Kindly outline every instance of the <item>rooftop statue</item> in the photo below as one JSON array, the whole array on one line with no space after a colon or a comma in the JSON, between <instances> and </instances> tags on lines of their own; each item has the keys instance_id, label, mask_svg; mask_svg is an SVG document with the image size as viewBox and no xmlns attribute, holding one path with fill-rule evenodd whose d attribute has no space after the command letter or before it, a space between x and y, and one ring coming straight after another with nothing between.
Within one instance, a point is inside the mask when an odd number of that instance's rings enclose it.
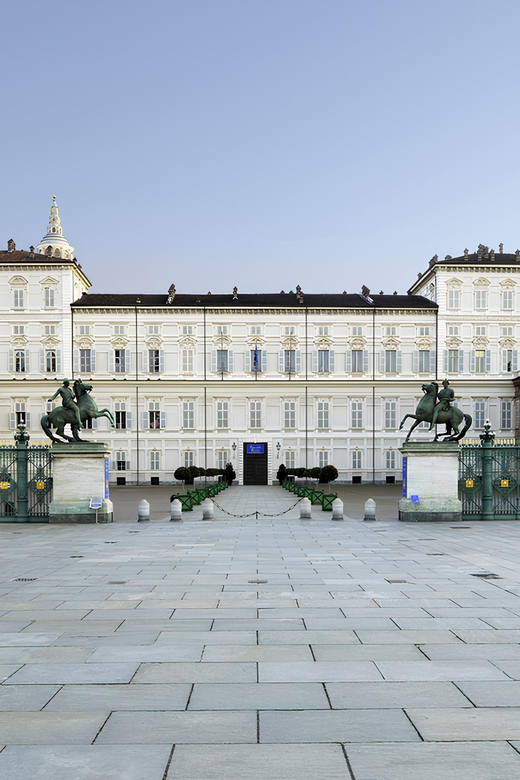
<instances>
[{"instance_id":1,"label":"rooftop statue","mask_svg":"<svg viewBox=\"0 0 520 780\"><path fill-rule=\"evenodd\" d=\"M406 443L414 429L422 422L430 422L430 430L437 424L446 424L446 429L445 433L435 435L434 442L438 441L441 436L446 437L445 441L458 441L463 438L471 426L472 417L451 404L455 395L453 390L449 386L449 382L446 378L443 382L443 388L440 392L438 383L434 381L428 384L421 385L425 396L418 403L415 414L407 414L400 423L399 430L401 430L406 420L411 417L414 421L405 440ZM459 426L464 421L463 429L459 433Z\"/></svg>"},{"instance_id":2,"label":"rooftop statue","mask_svg":"<svg viewBox=\"0 0 520 780\"><path fill-rule=\"evenodd\" d=\"M109 420L111 426L115 428L115 423L111 412L107 408L99 410L96 403L90 395L92 388L91 384L84 382L80 379L76 379L71 390L69 380L65 378L62 385L49 401L54 400L59 394L62 399L62 406L54 408L50 413L42 415L41 426L45 433L53 442L61 443L65 440L71 442L86 442L79 437L79 429L85 426L86 421L94 418L105 417ZM68 423L71 427L72 437L66 435L63 430ZM53 435L51 428L56 428L56 434L60 439Z\"/></svg>"}]
</instances>

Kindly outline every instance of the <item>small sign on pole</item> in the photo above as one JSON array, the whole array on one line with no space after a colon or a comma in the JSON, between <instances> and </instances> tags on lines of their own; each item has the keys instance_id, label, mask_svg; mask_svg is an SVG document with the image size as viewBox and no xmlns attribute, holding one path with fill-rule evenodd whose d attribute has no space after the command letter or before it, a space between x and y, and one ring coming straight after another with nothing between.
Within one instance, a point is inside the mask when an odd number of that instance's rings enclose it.
<instances>
[{"instance_id":1,"label":"small sign on pole","mask_svg":"<svg viewBox=\"0 0 520 780\"><path fill-rule=\"evenodd\" d=\"M412 495L411 498L412 503L417 504L421 503L420 502L419 497L418 495Z\"/></svg>"},{"instance_id":2,"label":"small sign on pole","mask_svg":"<svg viewBox=\"0 0 520 780\"><path fill-rule=\"evenodd\" d=\"M98 512L102 507L102 505L103 499L99 497L100 498L96 497L95 498L91 498L90 501L89 508L96 511L96 524L98 524Z\"/></svg>"}]
</instances>

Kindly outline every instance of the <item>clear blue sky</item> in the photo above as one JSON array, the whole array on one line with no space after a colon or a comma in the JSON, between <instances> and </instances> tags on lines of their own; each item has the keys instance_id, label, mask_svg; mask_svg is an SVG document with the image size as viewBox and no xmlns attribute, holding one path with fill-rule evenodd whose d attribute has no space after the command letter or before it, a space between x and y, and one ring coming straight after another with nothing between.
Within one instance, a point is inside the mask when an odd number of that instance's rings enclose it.
<instances>
[{"instance_id":1,"label":"clear blue sky","mask_svg":"<svg viewBox=\"0 0 520 780\"><path fill-rule=\"evenodd\" d=\"M163 292L174 281L179 292L262 291L293 290L298 283L307 292L358 291L363 283L376 292L405 291L434 254L455 256L482 243L514 252L520 245L519 202L520 76L520 5L517 0L166 0L91 0L87 3L26 1L2 6L2 123L1 245L12 237L20 248L36 245L45 232L52 194L57 194L64 229L96 291Z\"/></svg>"}]
</instances>

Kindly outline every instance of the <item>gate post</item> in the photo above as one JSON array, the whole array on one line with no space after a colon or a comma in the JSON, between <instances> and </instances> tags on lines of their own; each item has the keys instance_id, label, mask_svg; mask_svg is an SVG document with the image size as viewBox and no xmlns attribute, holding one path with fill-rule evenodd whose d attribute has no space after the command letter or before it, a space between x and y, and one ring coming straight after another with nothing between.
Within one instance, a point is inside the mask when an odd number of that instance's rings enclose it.
<instances>
[{"instance_id":1,"label":"gate post","mask_svg":"<svg viewBox=\"0 0 520 780\"><path fill-rule=\"evenodd\" d=\"M491 431L491 425L487 419L484 426L484 433L480 434L480 438L482 446L482 507L481 520L494 520L493 503L492 461L493 458L492 449L494 445L495 434Z\"/></svg>"},{"instance_id":2,"label":"gate post","mask_svg":"<svg viewBox=\"0 0 520 780\"><path fill-rule=\"evenodd\" d=\"M16 447L17 473L18 507L16 520L19 522L29 522L28 475L28 465L27 461L29 436L24 425L18 425L18 431L15 435Z\"/></svg>"}]
</instances>

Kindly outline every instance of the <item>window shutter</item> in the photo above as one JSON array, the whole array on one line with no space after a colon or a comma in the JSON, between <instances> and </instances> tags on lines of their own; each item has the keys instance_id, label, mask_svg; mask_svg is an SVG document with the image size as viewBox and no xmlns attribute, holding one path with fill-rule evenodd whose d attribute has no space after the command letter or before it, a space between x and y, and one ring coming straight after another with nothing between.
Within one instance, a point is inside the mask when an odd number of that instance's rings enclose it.
<instances>
[{"instance_id":1,"label":"window shutter","mask_svg":"<svg viewBox=\"0 0 520 780\"><path fill-rule=\"evenodd\" d=\"M96 354L95 350L91 349L91 373L94 373L96 370Z\"/></svg>"},{"instance_id":2,"label":"window shutter","mask_svg":"<svg viewBox=\"0 0 520 780\"><path fill-rule=\"evenodd\" d=\"M285 369L284 362L284 351L280 349L279 354L279 369L278 369L280 373L284 373L284 367Z\"/></svg>"},{"instance_id":3,"label":"window shutter","mask_svg":"<svg viewBox=\"0 0 520 780\"><path fill-rule=\"evenodd\" d=\"M512 350L512 371L515 372L518 370L518 357L517 359L518 351L516 350Z\"/></svg>"},{"instance_id":4,"label":"window shutter","mask_svg":"<svg viewBox=\"0 0 520 780\"><path fill-rule=\"evenodd\" d=\"M10 415L10 427L11 429L15 429L16 427L16 414L13 412L11 412Z\"/></svg>"},{"instance_id":5,"label":"window shutter","mask_svg":"<svg viewBox=\"0 0 520 780\"><path fill-rule=\"evenodd\" d=\"M115 373L115 352L112 348L112 350L109 350L109 372L111 373Z\"/></svg>"},{"instance_id":6,"label":"window shutter","mask_svg":"<svg viewBox=\"0 0 520 780\"><path fill-rule=\"evenodd\" d=\"M491 352L490 350L486 350L485 355L485 364L486 372L489 373L491 372Z\"/></svg>"},{"instance_id":7,"label":"window shutter","mask_svg":"<svg viewBox=\"0 0 520 780\"><path fill-rule=\"evenodd\" d=\"M396 354L396 372L401 374L402 370L402 353L399 349Z\"/></svg>"},{"instance_id":8,"label":"window shutter","mask_svg":"<svg viewBox=\"0 0 520 780\"><path fill-rule=\"evenodd\" d=\"M252 371L254 367L253 366L253 360L252 351L247 349L246 348L244 355L244 372L248 373Z\"/></svg>"},{"instance_id":9,"label":"window shutter","mask_svg":"<svg viewBox=\"0 0 520 780\"><path fill-rule=\"evenodd\" d=\"M30 372L30 355L28 350L24 350L25 358L25 372L28 373Z\"/></svg>"},{"instance_id":10,"label":"window shutter","mask_svg":"<svg viewBox=\"0 0 520 780\"><path fill-rule=\"evenodd\" d=\"M261 366L261 371L264 373L268 372L267 371L267 352L264 348L261 351L261 362L260 360Z\"/></svg>"},{"instance_id":11,"label":"window shutter","mask_svg":"<svg viewBox=\"0 0 520 780\"><path fill-rule=\"evenodd\" d=\"M329 353L329 369L330 373L334 373L335 368L334 357L334 350L330 350Z\"/></svg>"},{"instance_id":12,"label":"window shutter","mask_svg":"<svg viewBox=\"0 0 520 780\"><path fill-rule=\"evenodd\" d=\"M316 373L318 372L318 350L313 350L312 357L312 370L315 374Z\"/></svg>"},{"instance_id":13,"label":"window shutter","mask_svg":"<svg viewBox=\"0 0 520 780\"><path fill-rule=\"evenodd\" d=\"M125 350L125 372L130 372L131 370L131 351L129 350Z\"/></svg>"},{"instance_id":14,"label":"window shutter","mask_svg":"<svg viewBox=\"0 0 520 780\"><path fill-rule=\"evenodd\" d=\"M386 352L382 351L380 353L380 373L384 373L385 371L385 353Z\"/></svg>"},{"instance_id":15,"label":"window shutter","mask_svg":"<svg viewBox=\"0 0 520 780\"><path fill-rule=\"evenodd\" d=\"M475 352L473 349L470 353L470 370L471 372L475 372L476 364L476 359Z\"/></svg>"},{"instance_id":16,"label":"window shutter","mask_svg":"<svg viewBox=\"0 0 520 780\"><path fill-rule=\"evenodd\" d=\"M111 466L110 467L112 471L115 471L116 469L116 463L113 459L111 462Z\"/></svg>"},{"instance_id":17,"label":"window shutter","mask_svg":"<svg viewBox=\"0 0 520 780\"><path fill-rule=\"evenodd\" d=\"M419 356L417 351L414 351L413 354L412 359L413 369L412 369L414 374L417 374L419 369Z\"/></svg>"},{"instance_id":18,"label":"window shutter","mask_svg":"<svg viewBox=\"0 0 520 780\"><path fill-rule=\"evenodd\" d=\"M436 352L435 350L431 350L430 355L430 372L434 377L436 374Z\"/></svg>"},{"instance_id":19,"label":"window shutter","mask_svg":"<svg viewBox=\"0 0 520 780\"><path fill-rule=\"evenodd\" d=\"M75 373L79 373L80 369L80 356L79 349L75 348L73 350L73 372Z\"/></svg>"},{"instance_id":20,"label":"window shutter","mask_svg":"<svg viewBox=\"0 0 520 780\"><path fill-rule=\"evenodd\" d=\"M352 351L348 349L346 350L345 359L345 370L348 374L352 372Z\"/></svg>"},{"instance_id":21,"label":"window shutter","mask_svg":"<svg viewBox=\"0 0 520 780\"><path fill-rule=\"evenodd\" d=\"M45 373L46 366L45 363L45 350L41 348L40 353L40 373Z\"/></svg>"},{"instance_id":22,"label":"window shutter","mask_svg":"<svg viewBox=\"0 0 520 780\"><path fill-rule=\"evenodd\" d=\"M126 428L127 430L132 428L132 424L131 421L132 417L132 413L130 412L126 412Z\"/></svg>"},{"instance_id":23,"label":"window shutter","mask_svg":"<svg viewBox=\"0 0 520 780\"><path fill-rule=\"evenodd\" d=\"M165 355L164 350L160 350L159 356L160 362L160 372L164 374L165 368Z\"/></svg>"},{"instance_id":24,"label":"window shutter","mask_svg":"<svg viewBox=\"0 0 520 780\"><path fill-rule=\"evenodd\" d=\"M146 410L142 412L142 428L146 430L150 428L150 423L148 411L147 412Z\"/></svg>"},{"instance_id":25,"label":"window shutter","mask_svg":"<svg viewBox=\"0 0 520 780\"><path fill-rule=\"evenodd\" d=\"M142 351L141 368L142 373L147 373L149 372L149 368L148 357L149 354L148 350Z\"/></svg>"},{"instance_id":26,"label":"window shutter","mask_svg":"<svg viewBox=\"0 0 520 780\"><path fill-rule=\"evenodd\" d=\"M217 353L215 349L211 353L211 371L216 373L217 369Z\"/></svg>"},{"instance_id":27,"label":"window shutter","mask_svg":"<svg viewBox=\"0 0 520 780\"><path fill-rule=\"evenodd\" d=\"M459 372L463 374L464 368L464 354L463 350L459 350Z\"/></svg>"},{"instance_id":28,"label":"window shutter","mask_svg":"<svg viewBox=\"0 0 520 780\"><path fill-rule=\"evenodd\" d=\"M130 462L128 459L126 462L126 470L130 470Z\"/></svg>"},{"instance_id":29,"label":"window shutter","mask_svg":"<svg viewBox=\"0 0 520 780\"><path fill-rule=\"evenodd\" d=\"M98 418L93 418L92 421L92 428L93 430L97 430L98 428L99 422Z\"/></svg>"},{"instance_id":30,"label":"window shutter","mask_svg":"<svg viewBox=\"0 0 520 780\"><path fill-rule=\"evenodd\" d=\"M443 352L444 358L443 356L443 361L444 373L446 374L448 370L448 350L445 349Z\"/></svg>"},{"instance_id":31,"label":"window shutter","mask_svg":"<svg viewBox=\"0 0 520 780\"><path fill-rule=\"evenodd\" d=\"M161 429L165 429L166 427L166 415L164 411L161 411L160 414L160 427Z\"/></svg>"},{"instance_id":32,"label":"window shutter","mask_svg":"<svg viewBox=\"0 0 520 780\"><path fill-rule=\"evenodd\" d=\"M232 350L228 350L228 371L233 373L234 369L234 354Z\"/></svg>"},{"instance_id":33,"label":"window shutter","mask_svg":"<svg viewBox=\"0 0 520 780\"><path fill-rule=\"evenodd\" d=\"M296 349L295 354L295 372L298 373L301 371L301 351Z\"/></svg>"},{"instance_id":34,"label":"window shutter","mask_svg":"<svg viewBox=\"0 0 520 780\"><path fill-rule=\"evenodd\" d=\"M369 355L368 350L364 350L363 353L363 372L368 374L369 370Z\"/></svg>"},{"instance_id":35,"label":"window shutter","mask_svg":"<svg viewBox=\"0 0 520 780\"><path fill-rule=\"evenodd\" d=\"M503 372L507 372L508 366L507 367L508 362L507 357L507 350L502 350L502 364L501 362Z\"/></svg>"},{"instance_id":36,"label":"window shutter","mask_svg":"<svg viewBox=\"0 0 520 780\"><path fill-rule=\"evenodd\" d=\"M26 412L26 427L29 428L30 428L31 424L31 416L30 412Z\"/></svg>"}]
</instances>

